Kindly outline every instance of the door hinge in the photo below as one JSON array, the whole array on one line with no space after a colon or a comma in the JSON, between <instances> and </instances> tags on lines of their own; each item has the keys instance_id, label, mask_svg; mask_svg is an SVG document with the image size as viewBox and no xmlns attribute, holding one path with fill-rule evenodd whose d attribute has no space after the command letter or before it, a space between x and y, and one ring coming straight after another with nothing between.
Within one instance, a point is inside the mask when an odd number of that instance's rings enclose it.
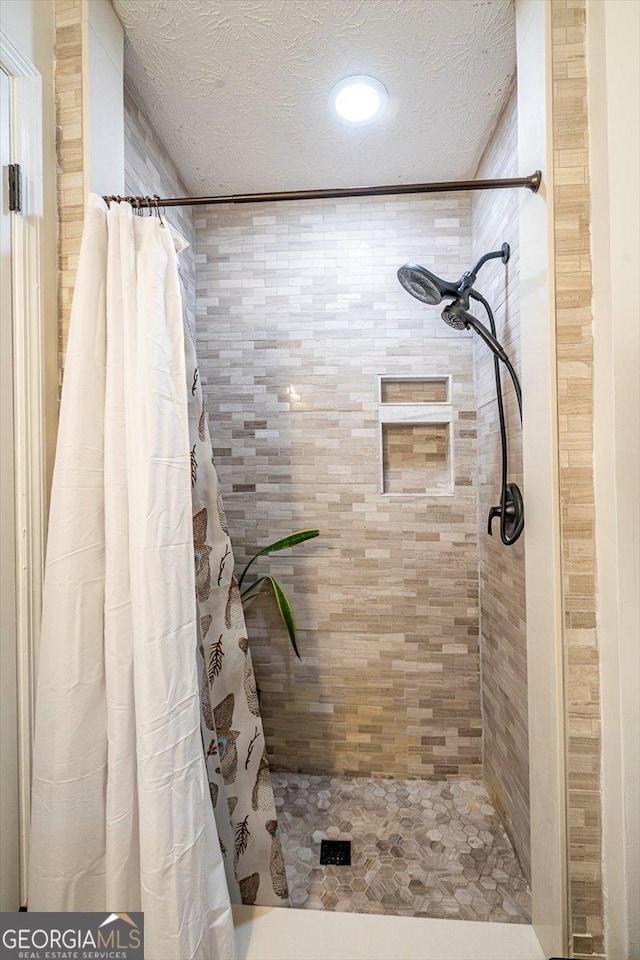
<instances>
[{"instance_id":1,"label":"door hinge","mask_svg":"<svg viewBox=\"0 0 640 960\"><path fill-rule=\"evenodd\" d=\"M9 210L13 212L21 212L22 195L21 172L19 164L8 164L8 171L9 201Z\"/></svg>"}]
</instances>

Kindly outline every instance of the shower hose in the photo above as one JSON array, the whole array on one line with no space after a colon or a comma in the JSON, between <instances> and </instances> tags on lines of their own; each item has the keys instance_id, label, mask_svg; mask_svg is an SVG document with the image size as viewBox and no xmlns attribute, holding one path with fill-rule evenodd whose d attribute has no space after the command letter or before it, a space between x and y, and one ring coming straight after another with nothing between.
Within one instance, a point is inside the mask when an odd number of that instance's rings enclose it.
<instances>
[{"instance_id":1,"label":"shower hose","mask_svg":"<svg viewBox=\"0 0 640 960\"><path fill-rule=\"evenodd\" d=\"M488 523L488 531L491 535L493 519L500 517L500 535L502 543L508 546L513 545L519 538L524 528L524 507L522 494L517 484L508 481L508 447L506 423L500 369L500 359L494 354L493 360L501 443L501 492L500 505L492 507L489 512ZM517 374L509 358L505 356L503 360L512 380L518 406L520 422L522 425L522 393ZM497 331L493 312L487 300L474 290L472 296L483 305L489 320L492 336L497 339Z\"/></svg>"}]
</instances>

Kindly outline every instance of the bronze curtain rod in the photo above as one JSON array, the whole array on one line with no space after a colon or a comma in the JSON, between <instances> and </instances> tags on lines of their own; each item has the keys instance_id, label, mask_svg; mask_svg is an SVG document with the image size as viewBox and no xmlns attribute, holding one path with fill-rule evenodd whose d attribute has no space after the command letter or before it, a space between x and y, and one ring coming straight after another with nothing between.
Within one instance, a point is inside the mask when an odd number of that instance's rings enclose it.
<instances>
[{"instance_id":1,"label":"bronze curtain rod","mask_svg":"<svg viewBox=\"0 0 640 960\"><path fill-rule=\"evenodd\" d=\"M503 178L378 186L370 186L343 188L229 195L225 196L162 198L158 197L106 196L104 201L125 201L137 206L162 207L228 204L347 198L409 194L470 191L479 190L526 188L535 193L539 190L542 178L541 171L537 170L531 176L516 178Z\"/></svg>"}]
</instances>

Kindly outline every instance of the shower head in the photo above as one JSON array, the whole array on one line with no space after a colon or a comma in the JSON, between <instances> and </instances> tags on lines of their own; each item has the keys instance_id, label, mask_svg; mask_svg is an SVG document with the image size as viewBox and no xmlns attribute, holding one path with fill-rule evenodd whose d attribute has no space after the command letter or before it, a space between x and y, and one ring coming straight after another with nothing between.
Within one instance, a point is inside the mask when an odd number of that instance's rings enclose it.
<instances>
[{"instance_id":1,"label":"shower head","mask_svg":"<svg viewBox=\"0 0 640 960\"><path fill-rule=\"evenodd\" d=\"M498 358L504 362L508 359L506 352L497 339L481 322L468 311L468 302L458 298L442 310L441 318L451 327L460 330L472 328L480 336Z\"/></svg>"},{"instance_id":2,"label":"shower head","mask_svg":"<svg viewBox=\"0 0 640 960\"><path fill-rule=\"evenodd\" d=\"M429 305L438 305L444 297L460 298L468 308L468 296L471 291L478 272L488 260L499 258L505 263L509 260L510 250L508 243L504 243L500 250L483 255L471 269L455 282L445 281L420 265L413 263L405 263L397 272L398 281L408 293L420 301ZM463 329L465 325L459 326L447 320L450 324L458 329Z\"/></svg>"},{"instance_id":3,"label":"shower head","mask_svg":"<svg viewBox=\"0 0 640 960\"><path fill-rule=\"evenodd\" d=\"M469 325L468 314L460 300L456 300L453 304L448 304L443 310L440 317L452 328L458 330L468 329Z\"/></svg>"},{"instance_id":4,"label":"shower head","mask_svg":"<svg viewBox=\"0 0 640 960\"><path fill-rule=\"evenodd\" d=\"M397 272L398 280L407 292L420 301L430 305L438 305L445 296L458 296L458 286L443 280L421 266L413 263L406 263Z\"/></svg>"}]
</instances>

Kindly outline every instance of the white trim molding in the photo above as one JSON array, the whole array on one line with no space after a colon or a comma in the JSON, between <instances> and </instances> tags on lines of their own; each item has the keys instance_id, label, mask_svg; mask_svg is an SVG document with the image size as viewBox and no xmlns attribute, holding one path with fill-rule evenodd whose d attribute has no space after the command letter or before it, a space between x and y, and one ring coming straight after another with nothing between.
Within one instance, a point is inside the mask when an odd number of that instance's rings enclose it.
<instances>
[{"instance_id":1,"label":"white trim molding","mask_svg":"<svg viewBox=\"0 0 640 960\"><path fill-rule=\"evenodd\" d=\"M47 495L44 392L45 374L44 318L41 259L44 202L43 181L42 77L4 32L0 29L0 65L11 81L12 160L20 165L22 177L22 210L12 215L12 278L15 455L18 706L18 729L20 780L20 824L21 900L27 902L26 884L29 844L31 761L34 710L34 675L40 628Z\"/></svg>"},{"instance_id":2,"label":"white trim molding","mask_svg":"<svg viewBox=\"0 0 640 960\"><path fill-rule=\"evenodd\" d=\"M516 0L519 169L538 168L544 172L540 192L521 196L519 229L520 247L522 378L524 402L523 435L523 461L527 516L525 532L527 659L531 836L532 924L547 956L565 956L568 942L567 818L566 795L564 681L561 566L554 261L553 157L551 31L551 8L549 0Z\"/></svg>"},{"instance_id":3,"label":"white trim molding","mask_svg":"<svg viewBox=\"0 0 640 960\"><path fill-rule=\"evenodd\" d=\"M640 81L637 47L640 36L639 5L622 0L587 3L587 67L589 110L591 181L594 361L594 464L598 590L597 623L600 653L602 732L602 787L605 948L609 957L640 957L640 876L640 752L637 745L640 722L640 607L640 519L638 507L640 476L639 314L640 202L637 169L640 162L639 99Z\"/></svg>"}]
</instances>

